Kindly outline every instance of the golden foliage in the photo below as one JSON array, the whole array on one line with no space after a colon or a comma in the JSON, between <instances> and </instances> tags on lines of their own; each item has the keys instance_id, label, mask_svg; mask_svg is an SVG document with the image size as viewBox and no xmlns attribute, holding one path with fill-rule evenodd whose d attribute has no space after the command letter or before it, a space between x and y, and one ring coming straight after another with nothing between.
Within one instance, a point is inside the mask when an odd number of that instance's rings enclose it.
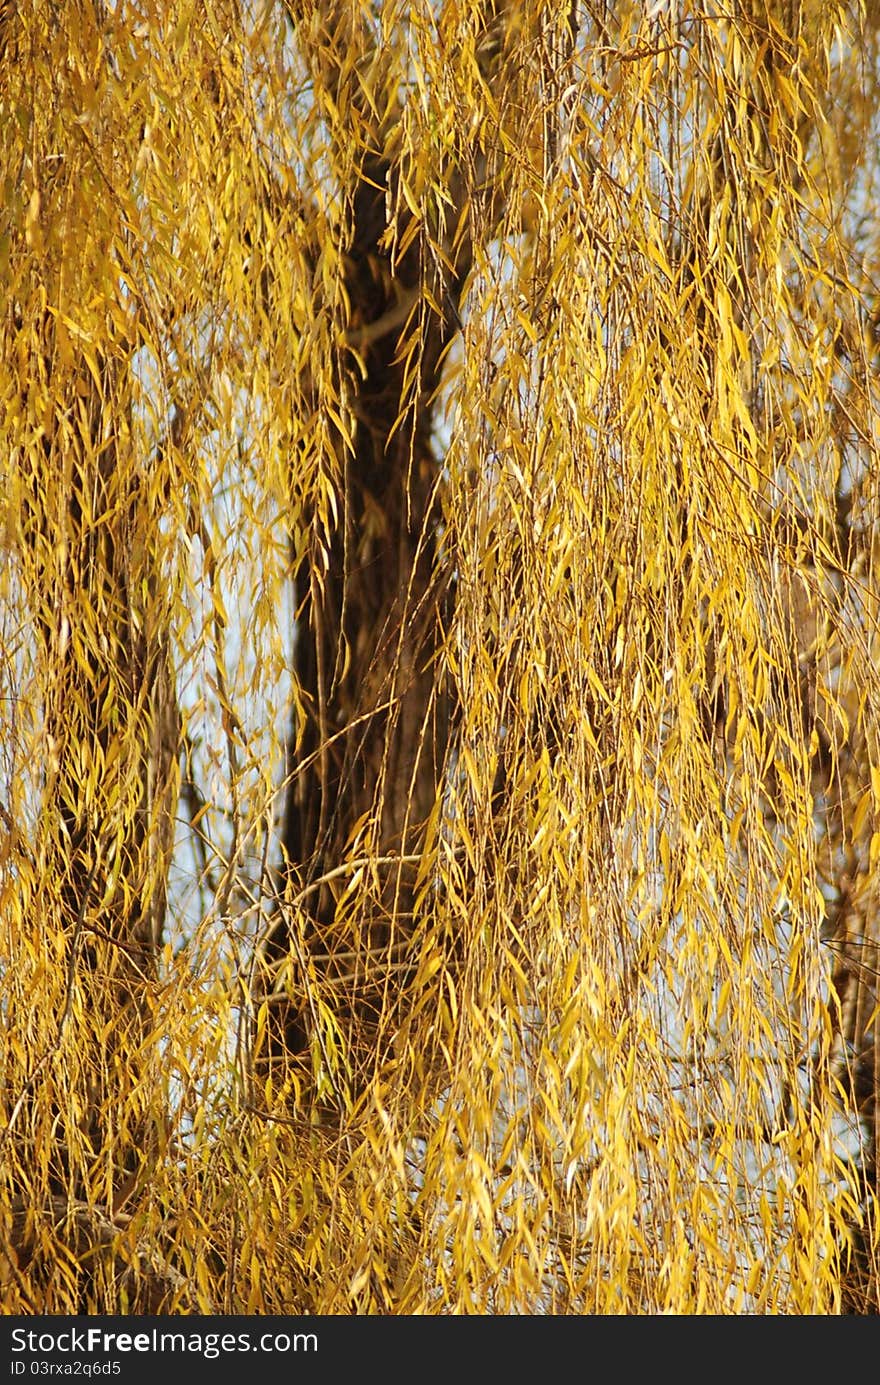
<instances>
[{"instance_id":1,"label":"golden foliage","mask_svg":"<svg viewBox=\"0 0 880 1385\"><path fill-rule=\"evenodd\" d=\"M834 1313L878 1308L880 727L878 664L878 102L876 8L777 0L602 6L603 19L564 2L145 3L0 8L0 427L3 565L0 580L0 1222L5 1312L192 1311L251 1313ZM351 750L320 860L281 860L298 781L329 774L340 744ZM297 1005L305 1048L260 1067L276 1014ZM370 595L390 532L398 555L392 596ZM387 489L355 488L368 434ZM314 640L315 688L301 672Z\"/></svg>"}]
</instances>

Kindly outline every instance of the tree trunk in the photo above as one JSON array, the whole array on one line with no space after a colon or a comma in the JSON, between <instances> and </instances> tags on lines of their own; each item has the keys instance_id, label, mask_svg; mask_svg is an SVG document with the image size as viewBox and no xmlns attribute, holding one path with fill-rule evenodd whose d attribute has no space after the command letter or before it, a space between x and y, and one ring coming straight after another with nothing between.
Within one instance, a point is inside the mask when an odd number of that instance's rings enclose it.
<instances>
[{"instance_id":1,"label":"tree trunk","mask_svg":"<svg viewBox=\"0 0 880 1385\"><path fill-rule=\"evenodd\" d=\"M440 644L445 582L437 570L437 466L430 447L431 402L439 383L442 354L454 322L431 313L421 330L418 386L406 388L407 361L398 354L401 304L415 303L422 275L417 242L394 267L380 243L387 227L385 204L390 161L377 157L364 162L354 200L354 225L346 262L345 292L350 308L350 336L357 339L365 373L351 369L353 434L351 450L339 439L338 524L327 543L313 533L309 551L295 573L294 671L307 716L292 738L282 832L286 902L265 953L273 968L290 956L295 895L310 892L299 938L341 1024L349 1063L369 1062L391 968L400 966L412 915L415 868L426 821L435 803L446 750L447 712L436 692L435 663ZM304 1057L315 1038L299 955L299 981L274 1009L269 1054ZM385 863L361 899L357 918L337 910L346 874L327 879L341 864L371 852ZM457 298L457 283L448 286L449 299Z\"/></svg>"},{"instance_id":2,"label":"tree trunk","mask_svg":"<svg viewBox=\"0 0 880 1385\"><path fill-rule=\"evenodd\" d=\"M115 210L88 195L97 182L104 189L115 151L95 119L94 145L76 139L57 147L71 110L62 79L55 92L56 125L34 122L34 146L18 192L28 210L10 252L10 293L0 325L6 359L16 362L17 405L10 412L10 508L17 545L15 569L33 624L34 699L38 704L37 751L43 777L31 779L39 810L34 833L26 822L16 823L18 840L33 838L30 868L19 871L15 911L23 947L11 983L19 1030L29 1036L18 1063L20 1088L11 1094L4 1158L14 1197L29 1211L28 1235L38 1248L60 1234L59 1199L103 1209L112 1220L144 1173L155 1123L148 1080L153 1004L178 787L179 719L168 653L170 603L161 584L161 483L138 441L133 360L139 344L137 310L119 259L126 240ZM59 1304L90 1304L89 1271L83 1263L79 1282ZM8 18L0 32L10 63L24 37ZM85 19L72 32L85 51L95 35ZM50 1274L52 1257L38 1250L28 1274L38 1281L41 1255ZM103 68L96 69L95 107Z\"/></svg>"},{"instance_id":3,"label":"tree trunk","mask_svg":"<svg viewBox=\"0 0 880 1385\"><path fill-rule=\"evenodd\" d=\"M438 797L446 755L449 712L437 688L436 667L449 584L438 558L438 464L431 447L432 414L446 347L458 325L458 297L469 263L469 245L444 246L448 269L441 273L422 236L388 210L397 203L394 120L382 126L359 99L354 61L382 63L368 38L341 6L332 6L321 43L314 45L314 5L287 5L320 80L339 104L355 109L370 134L350 186L350 221L344 260L342 337L348 348L340 368L353 427L349 441L336 432L338 521L328 537L313 519L309 549L295 571L296 617L293 664L305 717L291 735L288 782L282 824L284 900L264 950L271 1015L258 1070L281 1073L290 1059L321 1086L319 1072L338 1071L337 1103L381 1057L381 1036L406 973L416 877L426 823ZM383 862L354 900L344 892L367 854ZM389 246L393 239L409 247L395 259Z\"/></svg>"},{"instance_id":4,"label":"tree trunk","mask_svg":"<svg viewBox=\"0 0 880 1385\"><path fill-rule=\"evenodd\" d=\"M177 790L179 722L167 652L166 615L159 596L146 468L120 453L118 415L111 414L118 370L102 360L97 382L83 364L68 381L51 380L52 330L47 325L43 366L58 409L25 487L22 526L24 567L39 643L38 664L45 671L44 736L47 752L38 846L45 856L42 884L28 911L33 927L62 941L63 986L56 1043L72 1057L59 1093L47 1180L49 1191L88 1199L97 1185L114 1199L131 1183L146 1155L146 1131L135 1099L150 1028L147 993L156 976ZM66 425L64 401L76 398L81 425L76 433Z\"/></svg>"}]
</instances>

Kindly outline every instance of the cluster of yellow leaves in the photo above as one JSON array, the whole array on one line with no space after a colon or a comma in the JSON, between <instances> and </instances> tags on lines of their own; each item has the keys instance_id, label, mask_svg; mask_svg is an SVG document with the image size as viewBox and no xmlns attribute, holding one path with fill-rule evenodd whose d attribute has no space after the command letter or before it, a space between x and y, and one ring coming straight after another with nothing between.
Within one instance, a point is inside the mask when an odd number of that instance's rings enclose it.
<instances>
[{"instance_id":1,"label":"cluster of yellow leaves","mask_svg":"<svg viewBox=\"0 0 880 1385\"><path fill-rule=\"evenodd\" d=\"M876 192L877 73L851 60L876 40L844 6L750 0L731 9L623 4L571 34L569 3L359 5L77 4L55 26L40 3L22 4L0 85L0 262L5 302L0 359L0 492L3 496L0 919L0 1142L25 1152L4 1164L0 1211L26 1188L58 1271L37 1290L20 1267L3 1286L14 1311L67 1311L77 1298L76 1266L39 1217L59 1139L94 1203L114 1212L114 1150L91 1150L83 1134L97 1053L113 1068L99 1083L118 1149L147 1120L149 1157L119 1212L120 1238L160 1248L211 1312L828 1312L837 1310L847 1241L861 1208L859 1126L840 1060L826 921L842 886L871 901L880 839L876 578L878 227L865 225ZM353 433L341 362L370 344L349 332L342 283L352 185L375 127L390 140L389 249L423 248L425 297L400 326L400 353L414 352L451 244L471 238L472 263L435 429L453 610L441 668L460 710L420 868L421 893L391 1056L333 1130L314 1122L298 1088L269 1109L248 1075L248 1044L267 1016L253 1005L254 942L271 917L288 716L305 716L290 670L292 567L344 522L339 440ZM113 1046L85 1006L60 918L50 707L68 639L81 642L86 673L119 611L57 607L73 539L98 553L103 530L130 548L131 616L169 655L186 734L180 818L168 882L167 946L143 986L144 1027ZM91 736L74 707L80 794L104 823L111 892L126 889L124 857L150 725L128 683L107 677L118 739ZM310 976L319 1079L332 1088L345 1068L331 986ZM354 916L372 885L354 841L339 907ZM78 534L68 520L77 466L94 484ZM501 51L491 80L480 60L481 42Z\"/></svg>"}]
</instances>

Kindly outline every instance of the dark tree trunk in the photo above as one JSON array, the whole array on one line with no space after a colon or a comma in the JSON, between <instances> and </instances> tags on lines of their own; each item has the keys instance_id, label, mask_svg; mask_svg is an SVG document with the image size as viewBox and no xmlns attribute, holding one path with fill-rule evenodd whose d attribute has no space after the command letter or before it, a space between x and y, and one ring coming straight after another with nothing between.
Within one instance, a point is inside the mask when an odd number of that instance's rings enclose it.
<instances>
[{"instance_id":1,"label":"dark tree trunk","mask_svg":"<svg viewBox=\"0 0 880 1385\"><path fill-rule=\"evenodd\" d=\"M412 915L416 864L427 819L435 803L446 750L447 712L436 688L435 663L441 640L441 614L448 587L438 567L437 463L431 449L432 404L440 379L443 352L456 322L460 277L444 285L445 317L426 307L420 293L423 277L418 237L394 266L382 244L391 163L378 155L364 162L353 200L353 221L346 263L345 294L350 310L347 334L366 370L352 362L348 377L354 422L352 448L339 441L339 522L329 541L315 539L295 575L294 669L308 717L292 737L282 829L286 900L264 952L273 972L291 956L297 980L273 1001L267 1060L304 1059L315 1042L313 1009L308 1002L304 950L334 1010L353 1068L377 1057L377 1025L389 998L389 976L399 990ZM342 916L336 905L347 880L341 865L370 852L383 860L354 916ZM404 326L411 309L425 314L418 325L420 361L415 383L407 383L407 363L400 354L401 329L411 334L417 319ZM296 926L291 902L303 894L306 912Z\"/></svg>"},{"instance_id":2,"label":"dark tree trunk","mask_svg":"<svg viewBox=\"0 0 880 1385\"><path fill-rule=\"evenodd\" d=\"M69 374L57 374L53 323L45 319L41 355L32 365L56 403L39 452L21 477L22 570L34 622L43 687L43 730L47 764L36 849L42 862L35 891L22 910L57 968L57 1029L25 1083L13 1148L34 1230L44 1215L56 1235L60 1202L95 1207L97 1222L119 1212L145 1169L153 1126L142 1078L150 1031L149 990L155 985L178 783L179 718L168 659L166 607L160 593L148 470L122 449L119 411L124 365L106 358L68 365ZM91 1312L94 1264L84 1255L80 1305ZM84 1222L81 1216L74 1254L80 1259ZM40 1282L40 1264L31 1264L31 1282ZM14 1257L25 1252L12 1241Z\"/></svg>"}]
</instances>

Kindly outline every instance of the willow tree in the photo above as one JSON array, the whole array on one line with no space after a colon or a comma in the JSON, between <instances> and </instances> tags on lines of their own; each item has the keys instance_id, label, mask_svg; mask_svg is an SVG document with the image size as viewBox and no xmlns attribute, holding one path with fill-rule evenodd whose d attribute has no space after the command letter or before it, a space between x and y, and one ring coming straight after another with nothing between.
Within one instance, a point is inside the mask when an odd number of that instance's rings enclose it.
<instances>
[{"instance_id":1,"label":"willow tree","mask_svg":"<svg viewBox=\"0 0 880 1385\"><path fill-rule=\"evenodd\" d=\"M14 1311L449 1312L877 1312L878 964L877 397L880 237L876 221L877 17L872 7L742 0L730 7L501 3L69 4L31 2L0 18L3 524L2 1185L4 1298Z\"/></svg>"}]
</instances>

